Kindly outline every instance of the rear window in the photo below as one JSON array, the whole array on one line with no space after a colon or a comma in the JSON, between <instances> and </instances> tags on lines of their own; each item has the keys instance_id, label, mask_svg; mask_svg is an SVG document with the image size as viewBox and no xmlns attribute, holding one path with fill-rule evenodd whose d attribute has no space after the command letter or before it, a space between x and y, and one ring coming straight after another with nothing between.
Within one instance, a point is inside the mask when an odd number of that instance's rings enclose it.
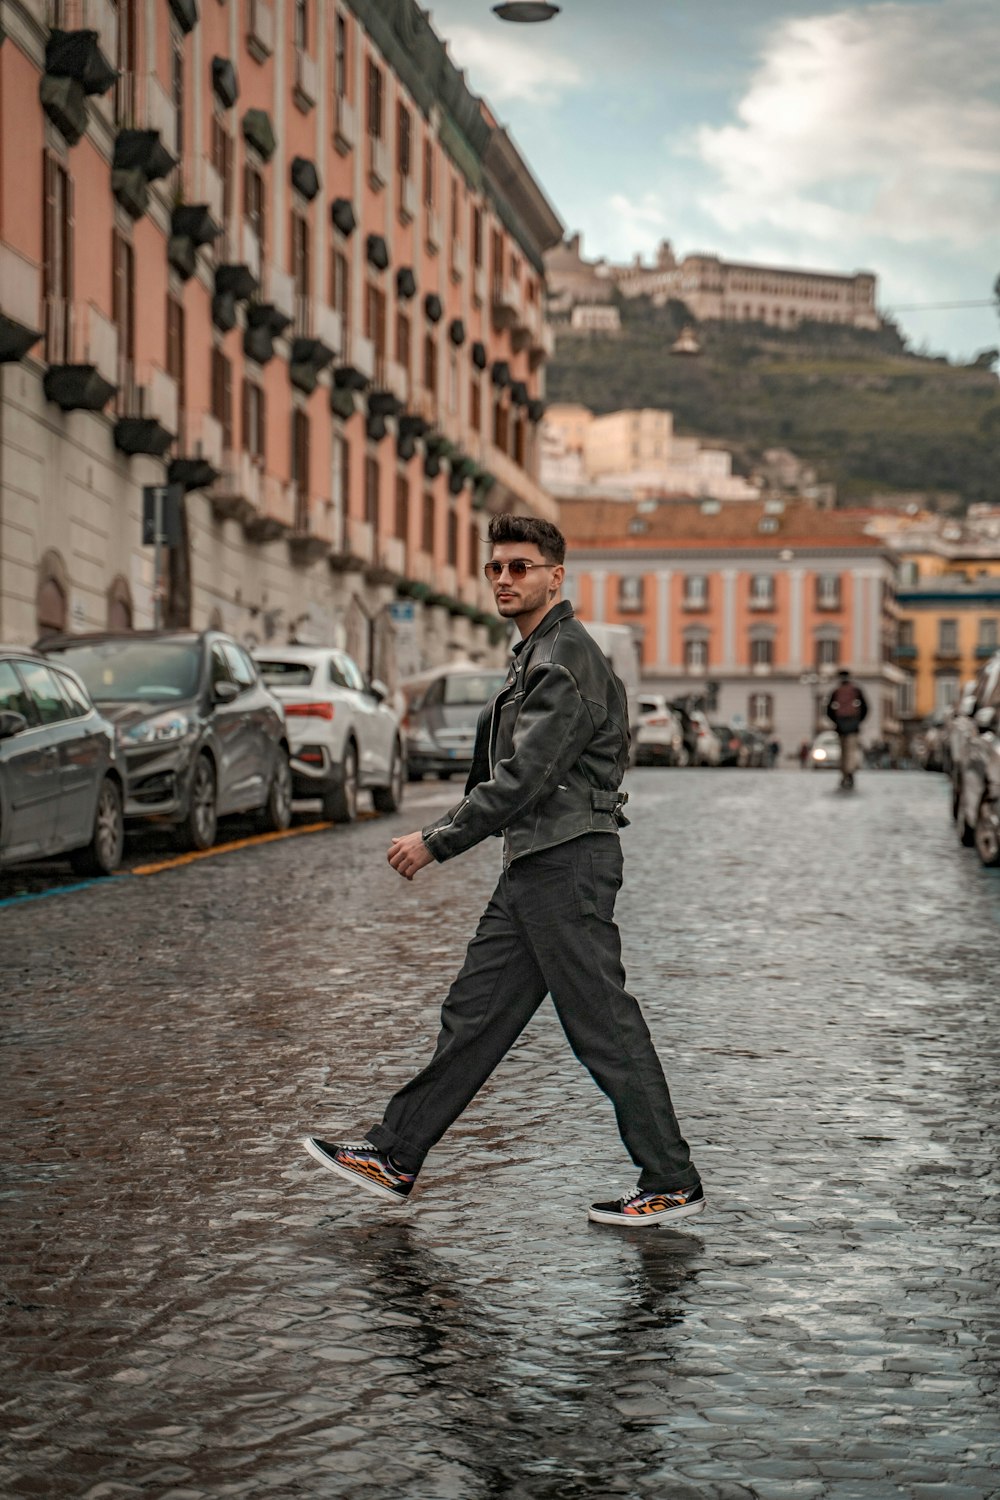
<instances>
[{"instance_id":1,"label":"rear window","mask_svg":"<svg viewBox=\"0 0 1000 1500\"><path fill-rule=\"evenodd\" d=\"M449 676L444 679L444 702L445 706L481 705L491 700L502 688L506 679L506 672L468 674Z\"/></svg>"},{"instance_id":2,"label":"rear window","mask_svg":"<svg viewBox=\"0 0 1000 1500\"><path fill-rule=\"evenodd\" d=\"M92 698L98 702L166 702L194 697L197 693L200 670L200 649L197 643L122 640L69 647L59 651L56 658L72 668L83 681Z\"/></svg>"},{"instance_id":3,"label":"rear window","mask_svg":"<svg viewBox=\"0 0 1000 1500\"><path fill-rule=\"evenodd\" d=\"M270 686L307 687L312 684L315 673L315 665L307 662L283 660L257 660L257 666L263 681Z\"/></svg>"}]
</instances>

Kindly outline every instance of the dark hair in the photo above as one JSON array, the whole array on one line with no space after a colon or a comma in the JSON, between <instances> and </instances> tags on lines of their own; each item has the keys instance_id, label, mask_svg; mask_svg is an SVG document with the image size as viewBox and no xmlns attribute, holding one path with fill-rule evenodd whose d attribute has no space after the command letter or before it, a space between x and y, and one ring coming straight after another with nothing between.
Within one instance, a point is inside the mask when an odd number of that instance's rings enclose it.
<instances>
[{"instance_id":1,"label":"dark hair","mask_svg":"<svg viewBox=\"0 0 1000 1500\"><path fill-rule=\"evenodd\" d=\"M502 513L491 517L488 530L488 539L491 545L518 542L536 545L548 563L562 564L565 558L566 544L564 536L553 523L540 519L509 513Z\"/></svg>"}]
</instances>

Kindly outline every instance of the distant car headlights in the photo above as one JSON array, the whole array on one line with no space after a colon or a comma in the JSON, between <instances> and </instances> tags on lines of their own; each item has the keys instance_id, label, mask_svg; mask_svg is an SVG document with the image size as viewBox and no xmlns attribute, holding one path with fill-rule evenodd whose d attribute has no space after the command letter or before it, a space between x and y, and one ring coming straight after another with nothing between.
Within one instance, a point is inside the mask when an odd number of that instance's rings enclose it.
<instances>
[{"instance_id":1,"label":"distant car headlights","mask_svg":"<svg viewBox=\"0 0 1000 1500\"><path fill-rule=\"evenodd\" d=\"M813 752L813 759L819 761L823 761L827 759L827 751L822 748L816 748Z\"/></svg>"},{"instance_id":2,"label":"distant car headlights","mask_svg":"<svg viewBox=\"0 0 1000 1500\"><path fill-rule=\"evenodd\" d=\"M188 714L170 711L123 728L118 728L118 743L123 748L145 748L176 743L185 739L195 732L195 721Z\"/></svg>"}]
</instances>

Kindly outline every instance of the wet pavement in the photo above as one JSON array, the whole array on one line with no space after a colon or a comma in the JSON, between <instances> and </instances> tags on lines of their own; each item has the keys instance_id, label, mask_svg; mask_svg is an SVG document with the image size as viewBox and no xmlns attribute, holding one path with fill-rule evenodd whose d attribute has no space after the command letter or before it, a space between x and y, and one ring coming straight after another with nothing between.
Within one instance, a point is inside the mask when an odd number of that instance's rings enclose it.
<instances>
[{"instance_id":1,"label":"wet pavement","mask_svg":"<svg viewBox=\"0 0 1000 1500\"><path fill-rule=\"evenodd\" d=\"M709 1211L688 1229L623 1231L587 1224L586 1205L634 1183L609 1107L573 1059L547 1005L467 1114L431 1156L410 1207L398 1211L320 1171L298 1148L303 1131L356 1136L433 1046L439 1003L493 882L497 844L404 883L382 861L389 833L408 831L449 799L445 787L411 787L409 812L0 909L4 1036L2 1449L0 1495L16 1497L413 1497L417 1500L630 1496L675 1499L983 1500L1000 1494L997 1104L1000 1091L1000 877L957 846L942 778L871 773L845 798L821 772L647 772L633 774L621 918L632 990L641 998L709 1195Z\"/></svg>"}]
</instances>

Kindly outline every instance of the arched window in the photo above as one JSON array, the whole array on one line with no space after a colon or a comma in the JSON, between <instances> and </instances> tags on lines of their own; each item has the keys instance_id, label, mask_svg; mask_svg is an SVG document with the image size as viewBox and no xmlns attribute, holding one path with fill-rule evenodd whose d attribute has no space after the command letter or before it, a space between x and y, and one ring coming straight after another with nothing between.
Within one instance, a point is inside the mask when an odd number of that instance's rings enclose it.
<instances>
[{"instance_id":1,"label":"arched window","mask_svg":"<svg viewBox=\"0 0 1000 1500\"><path fill-rule=\"evenodd\" d=\"M121 575L116 575L107 592L107 628L111 631L129 631L133 629L133 608L131 594L127 580Z\"/></svg>"},{"instance_id":2,"label":"arched window","mask_svg":"<svg viewBox=\"0 0 1000 1500\"><path fill-rule=\"evenodd\" d=\"M61 555L56 550L50 550L43 555L38 568L38 583L36 597L36 626L38 638L42 639L64 633L68 630L68 606L69 592L67 571Z\"/></svg>"}]
</instances>

